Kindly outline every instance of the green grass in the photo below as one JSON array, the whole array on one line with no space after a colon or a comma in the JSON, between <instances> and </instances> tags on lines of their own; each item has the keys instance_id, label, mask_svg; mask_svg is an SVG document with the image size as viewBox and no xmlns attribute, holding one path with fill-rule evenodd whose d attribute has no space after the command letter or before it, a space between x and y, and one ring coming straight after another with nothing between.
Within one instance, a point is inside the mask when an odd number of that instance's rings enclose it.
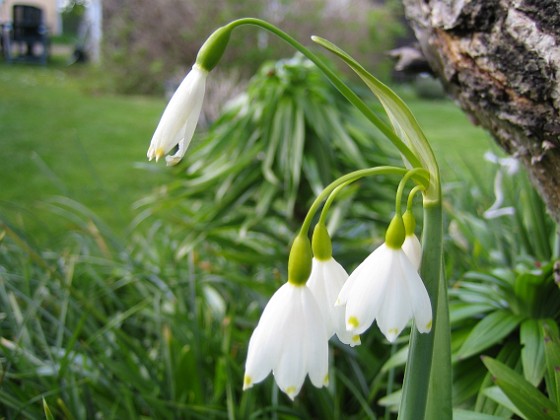
<instances>
[{"instance_id":1,"label":"green grass","mask_svg":"<svg viewBox=\"0 0 560 420\"><path fill-rule=\"evenodd\" d=\"M57 230L68 228L67 222L46 211L45 201L56 195L66 196L84 204L120 233L130 223L132 204L165 178L154 172L147 172L138 168L146 161L145 152L163 106L163 101L138 97L118 97L88 93L88 87L76 72L64 67L47 68L2 65L0 69L0 148L2 155L0 201L0 209L11 221L16 221L40 241L57 234Z\"/></svg>"},{"instance_id":2,"label":"green grass","mask_svg":"<svg viewBox=\"0 0 560 420\"><path fill-rule=\"evenodd\" d=\"M406 101L419 122L432 146L442 172L443 182L454 180L460 177L463 169L469 166L473 169L480 168L484 165L483 155L485 151L490 150L497 151L497 147L493 142L489 134L481 128L473 125L459 108L447 100L428 101L424 100L413 99Z\"/></svg>"},{"instance_id":3,"label":"green grass","mask_svg":"<svg viewBox=\"0 0 560 420\"><path fill-rule=\"evenodd\" d=\"M133 203L167 180L169 173L162 164L148 166L145 156L148 144L164 105L164 100L141 97L123 97L97 94L91 79L83 76L82 71L57 65L45 68L14 65L1 65L0 71L0 148L2 155L0 201L0 212L10 221L20 227L40 243L55 244L72 225L51 203L52 196L66 196L81 203L96 214L120 235L124 234L134 214L132 210ZM489 136L480 129L472 125L458 108L449 101L427 101L404 96L426 133L440 162L444 181L457 178L457 166L479 166L484 151L491 147Z\"/></svg>"}]
</instances>

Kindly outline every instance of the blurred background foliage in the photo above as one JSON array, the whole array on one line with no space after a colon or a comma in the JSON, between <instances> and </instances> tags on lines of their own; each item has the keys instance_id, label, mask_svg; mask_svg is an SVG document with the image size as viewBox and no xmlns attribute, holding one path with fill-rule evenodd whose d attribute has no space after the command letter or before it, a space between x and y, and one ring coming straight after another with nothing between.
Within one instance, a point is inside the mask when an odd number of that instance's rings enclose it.
<instances>
[{"instance_id":1,"label":"blurred background foliage","mask_svg":"<svg viewBox=\"0 0 560 420\"><path fill-rule=\"evenodd\" d=\"M247 16L262 18L271 22L305 43L309 42L311 35L320 33L336 43L348 46L349 52L361 60L366 67L375 69L378 73L383 69L388 76L388 58L385 52L392 48L397 37L406 33L400 1L393 0L382 2L366 0L339 1L325 0L276 0L272 1L250 0L219 0L210 2L173 0L155 0L139 2L135 0L104 0L104 49L103 66L108 72L108 86L116 91L128 93L148 93L161 92L167 81L183 77L194 61L198 50L213 29L234 19ZM243 28L236 31L220 64L222 71L247 78L254 74L264 61L292 55L293 51L285 44L266 32Z\"/></svg>"},{"instance_id":2,"label":"blurred background foliage","mask_svg":"<svg viewBox=\"0 0 560 420\"><path fill-rule=\"evenodd\" d=\"M404 334L394 346L388 345L375 327L362 336L362 345L351 349L332 339L331 385L324 391L306 384L294 404L278 391L271 377L247 392L240 391L249 336L270 296L284 281L289 244L316 193L338 175L367 166L399 162L385 140L301 56L266 62L266 54L245 47L260 40L238 37L239 47L232 50L230 74L212 74L210 83L225 84L228 94L210 89L203 123L183 163L173 168L143 162L145 151L164 104L160 100L99 94L100 70L72 67L31 68L0 66L0 114L2 154L0 206L0 415L8 419L43 417L45 405L56 418L395 418L409 337ZM472 126L450 101L418 99L413 90L401 85L398 90L417 116L435 150L443 172L445 217L445 271L450 283L456 419L530 418L496 379L503 368L491 373L479 356L487 355L509 367L553 405L559 402L552 347L557 346L560 311L557 230L522 171L508 173L497 157L486 160L482 155L493 146L486 135ZM183 73L219 15L209 6L167 0L144 4L152 15L133 9L133 2L107 1L108 10L126 10L113 27L120 42L109 52L124 61L108 59L102 78L109 78L125 92L156 91L179 69ZM347 190L334 205L329 219L336 257L349 271L380 242L391 213L396 179L366 179ZM360 15L387 26L387 46L399 32L399 14L376 8L374 15ZM296 17L294 2L277 2L290 13L281 24L302 40L295 27L306 29L305 8ZM366 38L337 40L334 23L328 37L342 45L363 45L366 67L377 52ZM200 39L181 39L159 30L162 26L184 30L191 37L200 27ZM225 21L253 3L231 4L220 9ZM487 218L498 196L507 210L501 217ZM272 57L284 56L282 49L267 38L265 50ZM160 61L140 39L151 34L154 40ZM164 16L157 6L175 9L175 16ZM358 38L359 31L340 30L342 35ZM138 71L125 80L125 69Z\"/></svg>"}]
</instances>

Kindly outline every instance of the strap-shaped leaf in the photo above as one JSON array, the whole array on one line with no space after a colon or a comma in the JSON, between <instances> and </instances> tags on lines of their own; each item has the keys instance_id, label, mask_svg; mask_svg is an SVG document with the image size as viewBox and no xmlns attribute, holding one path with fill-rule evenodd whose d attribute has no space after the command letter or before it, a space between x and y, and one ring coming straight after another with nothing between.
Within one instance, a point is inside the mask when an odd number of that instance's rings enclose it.
<instances>
[{"instance_id":1,"label":"strap-shaped leaf","mask_svg":"<svg viewBox=\"0 0 560 420\"><path fill-rule=\"evenodd\" d=\"M542 380L545 372L544 343L542 328L542 320L528 319L521 323L520 334L520 341L522 345L521 356L524 377L532 384L537 387Z\"/></svg>"},{"instance_id":2,"label":"strap-shaped leaf","mask_svg":"<svg viewBox=\"0 0 560 420\"><path fill-rule=\"evenodd\" d=\"M548 399L536 388L521 375L512 369L498 361L488 357L483 357L482 360L492 375L494 381L526 419L548 419L552 420L560 418L560 413L554 403Z\"/></svg>"},{"instance_id":3,"label":"strap-shaped leaf","mask_svg":"<svg viewBox=\"0 0 560 420\"><path fill-rule=\"evenodd\" d=\"M544 348L547 372L546 376L547 384L547 390L552 401L554 401L560 408L560 340L558 326L554 321L544 321L543 326Z\"/></svg>"},{"instance_id":4,"label":"strap-shaped leaf","mask_svg":"<svg viewBox=\"0 0 560 420\"><path fill-rule=\"evenodd\" d=\"M499 342L519 325L521 318L505 310L500 310L490 314L481 320L473 329L455 356L460 359L467 358L484 350Z\"/></svg>"},{"instance_id":5,"label":"strap-shaped leaf","mask_svg":"<svg viewBox=\"0 0 560 420\"><path fill-rule=\"evenodd\" d=\"M481 413L479 412L471 411L463 409L453 409L453 420L503 420L503 418Z\"/></svg>"},{"instance_id":6,"label":"strap-shaped leaf","mask_svg":"<svg viewBox=\"0 0 560 420\"><path fill-rule=\"evenodd\" d=\"M432 179L426 195L428 200L439 201L439 196L440 192L437 190L439 183L439 170L431 148L416 119L404 101L389 88L363 68L360 64L344 51L330 42L322 38L314 36L312 40L341 58L364 82L372 92L379 100L383 106L388 116L394 131L397 136L414 154L420 161L422 166L428 170ZM411 163L411 159L403 152L403 157ZM398 144L395 144L402 153L403 151Z\"/></svg>"}]
</instances>

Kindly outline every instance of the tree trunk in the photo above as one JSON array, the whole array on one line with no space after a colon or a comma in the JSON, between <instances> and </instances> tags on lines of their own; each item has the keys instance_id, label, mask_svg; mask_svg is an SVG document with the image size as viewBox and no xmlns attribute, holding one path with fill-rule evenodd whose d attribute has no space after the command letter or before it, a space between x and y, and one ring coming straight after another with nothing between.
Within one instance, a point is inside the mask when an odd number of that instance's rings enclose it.
<instances>
[{"instance_id":1,"label":"tree trunk","mask_svg":"<svg viewBox=\"0 0 560 420\"><path fill-rule=\"evenodd\" d=\"M505 151L521 160L527 169L532 181L543 198L552 217L560 224L560 0L403 0L405 11L429 63L448 91L475 122L486 128Z\"/></svg>"}]
</instances>

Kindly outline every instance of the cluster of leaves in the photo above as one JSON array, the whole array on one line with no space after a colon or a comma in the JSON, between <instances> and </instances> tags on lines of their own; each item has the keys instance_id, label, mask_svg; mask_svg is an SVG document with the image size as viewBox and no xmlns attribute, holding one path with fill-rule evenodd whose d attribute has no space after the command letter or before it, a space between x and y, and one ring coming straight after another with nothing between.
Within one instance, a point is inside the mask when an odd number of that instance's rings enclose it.
<instances>
[{"instance_id":1,"label":"cluster of leaves","mask_svg":"<svg viewBox=\"0 0 560 420\"><path fill-rule=\"evenodd\" d=\"M488 165L488 174L473 174L463 196L457 192L448 207L451 217L448 241L448 261L456 267L453 271L456 280L450 290L453 352L454 362L454 404L465 409L460 413L467 418L483 418L509 418L515 415L525 418L554 418L559 415L557 390L558 372L558 326L560 322L560 293L558 277L558 259L554 254L555 228L541 200L531 187L525 173L520 172L503 177L504 168ZM495 194L509 211L497 218L485 218L484 206L490 207ZM496 177L493 191L481 179L494 173ZM465 263L465 269L456 270Z\"/></svg>"}]
</instances>

